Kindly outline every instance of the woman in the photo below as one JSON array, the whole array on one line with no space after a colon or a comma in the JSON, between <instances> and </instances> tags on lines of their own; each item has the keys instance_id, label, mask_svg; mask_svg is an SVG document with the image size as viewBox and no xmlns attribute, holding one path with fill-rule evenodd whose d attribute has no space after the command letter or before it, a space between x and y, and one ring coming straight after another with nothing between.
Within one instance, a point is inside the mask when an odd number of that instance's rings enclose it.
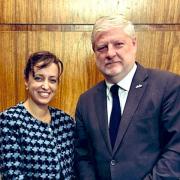
<instances>
[{"instance_id":1,"label":"woman","mask_svg":"<svg viewBox=\"0 0 180 180\"><path fill-rule=\"evenodd\" d=\"M53 98L58 87L59 78L63 71L63 63L53 54L46 51L33 53L29 58L24 71L26 89L28 92L28 97L25 102L21 102L5 111L1 113L0 118L1 135L0 142L1 145L0 150L1 158L0 165L2 178L10 180L13 179L48 179L69 180L74 179L74 123L73 119L67 114L61 110L48 106L48 104Z\"/></svg>"}]
</instances>

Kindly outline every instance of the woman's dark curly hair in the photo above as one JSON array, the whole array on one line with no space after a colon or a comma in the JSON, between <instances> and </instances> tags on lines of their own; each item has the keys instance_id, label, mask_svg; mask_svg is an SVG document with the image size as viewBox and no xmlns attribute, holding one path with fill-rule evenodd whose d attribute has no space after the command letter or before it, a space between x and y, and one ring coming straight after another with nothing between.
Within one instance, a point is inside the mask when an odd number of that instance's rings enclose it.
<instances>
[{"instance_id":1,"label":"woman's dark curly hair","mask_svg":"<svg viewBox=\"0 0 180 180\"><path fill-rule=\"evenodd\" d=\"M38 51L40 52L36 52L30 55L27 61L24 71L24 75L26 80L30 79L29 78L29 75L31 72L34 78L34 67L36 67L40 69L44 68L48 66L53 63L55 63L57 65L58 69L58 80L63 71L63 64L61 60L52 53L48 51ZM39 63L41 64L39 65L36 64L39 64ZM42 63L39 62L44 62Z\"/></svg>"}]
</instances>

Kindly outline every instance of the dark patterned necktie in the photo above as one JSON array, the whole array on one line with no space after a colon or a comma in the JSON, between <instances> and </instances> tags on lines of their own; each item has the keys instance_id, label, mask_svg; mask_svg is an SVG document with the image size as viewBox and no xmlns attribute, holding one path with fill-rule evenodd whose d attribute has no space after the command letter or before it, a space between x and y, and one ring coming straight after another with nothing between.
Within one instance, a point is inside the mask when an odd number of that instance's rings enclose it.
<instances>
[{"instance_id":1,"label":"dark patterned necktie","mask_svg":"<svg viewBox=\"0 0 180 180\"><path fill-rule=\"evenodd\" d=\"M112 104L112 109L110 118L109 131L110 137L112 148L114 148L114 146L116 139L118 131L119 125L121 118L121 111L119 97L118 93L119 87L117 84L114 84L110 89L112 96L113 103Z\"/></svg>"}]
</instances>

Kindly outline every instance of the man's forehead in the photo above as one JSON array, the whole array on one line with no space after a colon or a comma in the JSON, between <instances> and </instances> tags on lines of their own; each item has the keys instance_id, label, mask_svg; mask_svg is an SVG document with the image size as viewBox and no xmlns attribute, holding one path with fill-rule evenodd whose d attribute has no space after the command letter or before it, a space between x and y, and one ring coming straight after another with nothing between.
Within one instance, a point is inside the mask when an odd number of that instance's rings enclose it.
<instances>
[{"instance_id":1,"label":"man's forehead","mask_svg":"<svg viewBox=\"0 0 180 180\"><path fill-rule=\"evenodd\" d=\"M96 33L95 40L96 43L99 43L110 40L123 40L125 38L130 37L120 28L112 28L114 29L110 29L106 31L98 32Z\"/></svg>"}]
</instances>

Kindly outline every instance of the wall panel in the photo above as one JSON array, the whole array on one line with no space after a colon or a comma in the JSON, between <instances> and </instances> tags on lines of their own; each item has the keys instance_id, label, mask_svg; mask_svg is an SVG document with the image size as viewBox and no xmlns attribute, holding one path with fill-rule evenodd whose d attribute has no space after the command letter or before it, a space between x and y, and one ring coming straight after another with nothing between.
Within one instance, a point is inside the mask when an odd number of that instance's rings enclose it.
<instances>
[{"instance_id":1,"label":"wall panel","mask_svg":"<svg viewBox=\"0 0 180 180\"><path fill-rule=\"evenodd\" d=\"M91 33L87 31L85 32L75 32L39 31L8 31L0 32L0 40L1 44L0 48L0 52L3 52L1 56L2 58L0 62L0 72L4 75L0 77L1 88L2 86L5 91L1 91L1 97L0 106L2 111L9 106L25 99L26 95L24 85L23 70L27 56L35 51L42 50L48 50L56 54L63 61L65 69L60 81L59 89L55 98L51 104L64 110L72 115L74 114L76 102L80 94L102 79L102 77L96 68L95 63L94 55L91 49L90 37ZM148 30L140 30L137 32L138 46L139 46L137 58L140 63L147 67L158 68L171 71L180 74L179 68L180 66L179 60L180 54L179 48L180 32L176 31L153 31L146 29Z\"/></svg>"},{"instance_id":2,"label":"wall panel","mask_svg":"<svg viewBox=\"0 0 180 180\"><path fill-rule=\"evenodd\" d=\"M0 35L0 56L1 54L0 63L0 90L0 107L1 107L0 111L5 108L12 104L17 100L16 97L15 93L17 88L16 83L17 82L16 75L16 65L14 51L15 50L14 41L13 35L5 32L1 32Z\"/></svg>"},{"instance_id":3,"label":"wall panel","mask_svg":"<svg viewBox=\"0 0 180 180\"><path fill-rule=\"evenodd\" d=\"M24 87L23 70L26 58L33 52L40 50L48 50L54 53L62 59L65 69L61 79L57 95L50 105L52 105L62 109L74 116L75 107L79 95L102 79L102 75L98 72L96 68L94 55L91 48L90 36L91 36L92 25L97 17L104 15L115 14L122 14L134 22L137 31L138 47L137 60L146 67L157 68L180 74L180 13L179 9L180 5L180 0L97 0L14 0L0 0L0 50L1 54L0 63L0 112L8 107L16 104L17 102L22 101L26 98L26 92Z\"/></svg>"},{"instance_id":4,"label":"wall panel","mask_svg":"<svg viewBox=\"0 0 180 180\"><path fill-rule=\"evenodd\" d=\"M0 9L2 9L0 23L27 24L93 24L96 18L103 15L116 14L120 13L126 16L131 19L135 23L142 24L166 24L179 23L180 19L180 13L179 9L180 5L180 0L112 0L50 0L0 0Z\"/></svg>"},{"instance_id":5,"label":"wall panel","mask_svg":"<svg viewBox=\"0 0 180 180\"><path fill-rule=\"evenodd\" d=\"M139 62L140 62L147 67L156 68L163 70L167 70L175 73L180 74L180 60L179 62L180 54L180 32L178 31L146 31L144 32L139 32L137 33L138 45L138 49L137 58Z\"/></svg>"}]
</instances>

